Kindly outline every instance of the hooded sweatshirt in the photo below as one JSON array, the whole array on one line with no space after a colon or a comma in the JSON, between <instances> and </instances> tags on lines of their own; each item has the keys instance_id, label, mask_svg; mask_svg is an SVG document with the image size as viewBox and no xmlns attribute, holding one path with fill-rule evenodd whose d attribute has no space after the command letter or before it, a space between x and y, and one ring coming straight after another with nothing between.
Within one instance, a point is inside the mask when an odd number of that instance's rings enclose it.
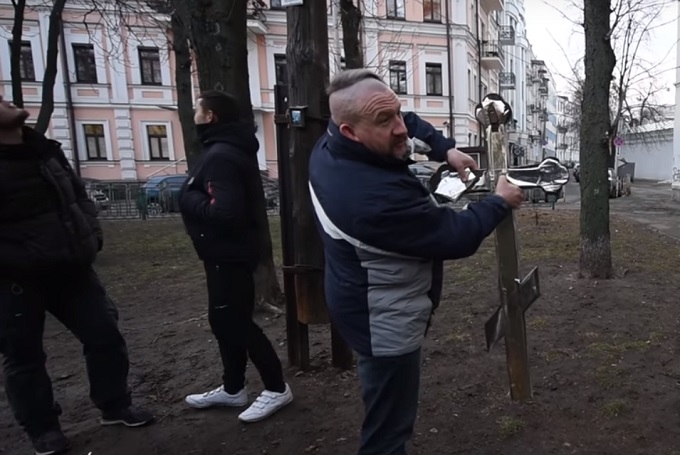
<instances>
[{"instance_id":1,"label":"hooded sweatshirt","mask_svg":"<svg viewBox=\"0 0 680 455\"><path fill-rule=\"evenodd\" d=\"M259 145L253 126L246 123L233 122L198 125L197 129L203 149L180 192L179 198L180 208L186 229L201 260L214 263L240 263L253 269L259 261L261 247L259 239L262 227L258 216L264 198L257 156Z\"/></svg>"}]
</instances>

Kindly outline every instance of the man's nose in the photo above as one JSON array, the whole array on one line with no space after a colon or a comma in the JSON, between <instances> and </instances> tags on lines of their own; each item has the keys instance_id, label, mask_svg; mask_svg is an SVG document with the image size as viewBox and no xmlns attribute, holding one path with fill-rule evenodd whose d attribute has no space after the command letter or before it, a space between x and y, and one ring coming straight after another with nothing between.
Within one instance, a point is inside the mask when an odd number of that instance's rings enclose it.
<instances>
[{"instance_id":1,"label":"man's nose","mask_svg":"<svg viewBox=\"0 0 680 455\"><path fill-rule=\"evenodd\" d=\"M394 136L406 135L408 132L402 117L398 116L396 120L395 125L393 131Z\"/></svg>"}]
</instances>

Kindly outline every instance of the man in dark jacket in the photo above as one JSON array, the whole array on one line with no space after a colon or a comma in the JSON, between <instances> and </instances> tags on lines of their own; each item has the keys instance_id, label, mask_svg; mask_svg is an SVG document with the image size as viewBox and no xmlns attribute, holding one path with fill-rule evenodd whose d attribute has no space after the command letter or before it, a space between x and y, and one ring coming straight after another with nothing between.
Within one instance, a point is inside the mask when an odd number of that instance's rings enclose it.
<instances>
[{"instance_id":1,"label":"man in dark jacket","mask_svg":"<svg viewBox=\"0 0 680 455\"><path fill-rule=\"evenodd\" d=\"M310 160L310 192L325 249L325 291L330 314L344 339L358 354L358 374L362 385L365 410L359 455L404 455L406 443L412 433L417 411L420 375L421 348L432 314L440 299L444 260L463 258L474 254L482 242L523 200L523 191L501 178L495 194L458 213L447 207L439 206L429 192L409 170L408 137L417 137L432 147L430 159L448 163L460 172L478 167L472 158L455 149L455 141L444 137L413 113L402 114L399 98L378 76L367 70L349 70L336 75L328 90L332 118L326 134L317 143Z\"/></svg>"},{"instance_id":2,"label":"man in dark jacket","mask_svg":"<svg viewBox=\"0 0 680 455\"><path fill-rule=\"evenodd\" d=\"M45 356L42 345L45 311L50 312L83 343L92 400L102 413L102 425L123 424L129 426L140 426L152 420L152 416L145 411L132 408L127 379L129 365L126 344L117 326L117 311L92 267L95 258L103 243L94 203L88 198L83 183L73 172L58 143L24 126L28 112L0 99L0 351L4 356L5 388L14 416L30 437L37 454L50 454L63 452L69 448L69 442L60 429L58 418L60 410L54 399L51 383L45 368Z\"/></svg>"},{"instance_id":3,"label":"man in dark jacket","mask_svg":"<svg viewBox=\"0 0 680 455\"><path fill-rule=\"evenodd\" d=\"M195 122L203 150L180 193L180 206L186 229L205 268L209 303L209 323L218 342L224 370L222 386L208 392L187 396L186 401L191 407L202 408L217 406L244 406L249 402L245 384L245 374L248 355L260 374L265 389L250 407L238 416L242 422L254 422L264 419L292 401L293 395L283 376L282 365L272 345L262 330L253 320L255 297L254 272L261 255L260 235L263 228L259 215L264 209L264 199L257 156L259 146L253 125L240 119L239 106L233 97L221 92L212 91L201 94L196 105Z\"/></svg>"}]
</instances>

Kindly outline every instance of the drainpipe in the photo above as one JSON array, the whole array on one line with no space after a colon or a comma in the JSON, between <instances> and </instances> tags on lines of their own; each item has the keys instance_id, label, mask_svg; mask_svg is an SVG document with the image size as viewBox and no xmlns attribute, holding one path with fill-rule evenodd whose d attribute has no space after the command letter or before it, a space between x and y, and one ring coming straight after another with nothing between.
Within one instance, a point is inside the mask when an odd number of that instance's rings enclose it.
<instances>
[{"instance_id":1,"label":"drainpipe","mask_svg":"<svg viewBox=\"0 0 680 455\"><path fill-rule=\"evenodd\" d=\"M478 98L478 102L481 102L482 98L481 66L482 50L482 45L479 32L480 26L480 22L481 18L479 12L479 0L476 0L475 5L476 29L476 36L478 56ZM478 131L479 145L482 146L483 145L482 132L482 126L478 121Z\"/></svg>"},{"instance_id":2,"label":"drainpipe","mask_svg":"<svg viewBox=\"0 0 680 455\"><path fill-rule=\"evenodd\" d=\"M80 164L79 151L76 134L75 112L73 104L70 77L67 57L66 52L66 46L64 20L62 20L60 25L61 59L67 108L69 120L69 126L74 165L76 174L80 177L81 175L81 168Z\"/></svg>"},{"instance_id":3,"label":"drainpipe","mask_svg":"<svg viewBox=\"0 0 680 455\"><path fill-rule=\"evenodd\" d=\"M447 46L448 76L448 88L449 94L448 98L449 102L449 133L450 137L455 137L454 126L454 120L453 109L454 99L453 95L454 91L453 86L453 68L452 59L451 36L450 6L451 2L447 1L446 0L445 4L446 24Z\"/></svg>"}]
</instances>

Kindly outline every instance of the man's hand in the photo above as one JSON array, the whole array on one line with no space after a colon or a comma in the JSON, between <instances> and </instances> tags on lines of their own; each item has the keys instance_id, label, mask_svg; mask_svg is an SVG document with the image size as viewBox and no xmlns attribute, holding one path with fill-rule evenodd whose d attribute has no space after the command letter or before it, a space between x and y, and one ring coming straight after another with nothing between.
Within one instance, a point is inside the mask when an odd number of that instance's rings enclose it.
<instances>
[{"instance_id":1,"label":"man's hand","mask_svg":"<svg viewBox=\"0 0 680 455\"><path fill-rule=\"evenodd\" d=\"M496 188L496 194L502 197L506 202L509 205L514 209L519 208L524 200L525 196L523 190L515 185L511 184L504 175L499 177Z\"/></svg>"},{"instance_id":2,"label":"man's hand","mask_svg":"<svg viewBox=\"0 0 680 455\"><path fill-rule=\"evenodd\" d=\"M479 168L476 162L472 157L467 154L460 151L454 148L447 151L447 162L450 166L456 170L462 181L467 181L467 177L466 168L469 168L471 170L478 170Z\"/></svg>"}]
</instances>

